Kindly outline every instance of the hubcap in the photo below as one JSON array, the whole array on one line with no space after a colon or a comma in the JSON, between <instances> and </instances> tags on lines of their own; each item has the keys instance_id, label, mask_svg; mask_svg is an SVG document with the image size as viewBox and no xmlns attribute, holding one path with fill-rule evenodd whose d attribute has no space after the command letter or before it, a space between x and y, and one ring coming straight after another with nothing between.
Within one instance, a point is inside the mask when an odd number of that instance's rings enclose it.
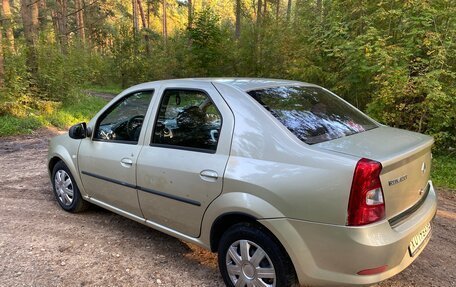
<instances>
[{"instance_id":1,"label":"hubcap","mask_svg":"<svg viewBox=\"0 0 456 287\"><path fill-rule=\"evenodd\" d=\"M252 279L254 279L255 275L255 269L251 263L247 263L243 265L242 270L243 273L245 277L251 280Z\"/></svg>"},{"instance_id":2,"label":"hubcap","mask_svg":"<svg viewBox=\"0 0 456 287\"><path fill-rule=\"evenodd\" d=\"M276 275L274 267L269 257L263 249L253 242L248 240L238 240L231 245L228 250L226 256L226 263L228 274L234 286L239 287L276 287Z\"/></svg>"},{"instance_id":3,"label":"hubcap","mask_svg":"<svg viewBox=\"0 0 456 287\"><path fill-rule=\"evenodd\" d=\"M66 171L62 170L58 170L55 174L54 182L55 184L55 190L58 198L60 202L66 206L68 206L72 204L74 196L74 188L70 177Z\"/></svg>"}]
</instances>

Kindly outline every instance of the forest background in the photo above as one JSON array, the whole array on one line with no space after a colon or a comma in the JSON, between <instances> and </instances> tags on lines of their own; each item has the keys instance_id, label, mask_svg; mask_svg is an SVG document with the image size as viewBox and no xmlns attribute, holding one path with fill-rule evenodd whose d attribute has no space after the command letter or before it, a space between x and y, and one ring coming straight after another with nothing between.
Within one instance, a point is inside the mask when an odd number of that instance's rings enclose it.
<instances>
[{"instance_id":1,"label":"forest background","mask_svg":"<svg viewBox=\"0 0 456 287\"><path fill-rule=\"evenodd\" d=\"M107 102L99 98L87 96L84 91L89 90L117 92L136 83L170 78L231 76L242 77L267 77L299 80L321 85L331 90L374 118L384 124L432 135L436 142L435 150L438 159L435 163L442 184L456 189L456 81L456 0L0 0L0 136L26 133L43 126L63 128L80 121L86 121Z\"/></svg>"}]
</instances>

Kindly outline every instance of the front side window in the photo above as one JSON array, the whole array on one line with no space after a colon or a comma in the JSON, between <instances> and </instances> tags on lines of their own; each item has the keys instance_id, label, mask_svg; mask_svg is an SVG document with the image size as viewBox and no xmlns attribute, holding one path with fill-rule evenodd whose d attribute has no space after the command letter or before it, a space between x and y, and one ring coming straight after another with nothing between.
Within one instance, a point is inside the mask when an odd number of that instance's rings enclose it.
<instances>
[{"instance_id":1,"label":"front side window","mask_svg":"<svg viewBox=\"0 0 456 287\"><path fill-rule=\"evenodd\" d=\"M152 144L164 145L176 147L187 148L203 151L215 152L217 146L222 123L221 115L208 95L202 91L190 90L170 89L165 91L160 104L158 117L153 132Z\"/></svg>"},{"instance_id":2,"label":"front side window","mask_svg":"<svg viewBox=\"0 0 456 287\"><path fill-rule=\"evenodd\" d=\"M377 124L359 111L324 89L317 87L293 86L282 86L247 92L264 107L298 138L308 144L313 144L331 140L369 130L377 127Z\"/></svg>"},{"instance_id":3,"label":"front side window","mask_svg":"<svg viewBox=\"0 0 456 287\"><path fill-rule=\"evenodd\" d=\"M138 92L125 97L110 108L103 114L100 117L95 128L94 139L108 141L112 141L128 143L137 143L142 127L144 118L154 91L145 91L143 92Z\"/></svg>"}]
</instances>

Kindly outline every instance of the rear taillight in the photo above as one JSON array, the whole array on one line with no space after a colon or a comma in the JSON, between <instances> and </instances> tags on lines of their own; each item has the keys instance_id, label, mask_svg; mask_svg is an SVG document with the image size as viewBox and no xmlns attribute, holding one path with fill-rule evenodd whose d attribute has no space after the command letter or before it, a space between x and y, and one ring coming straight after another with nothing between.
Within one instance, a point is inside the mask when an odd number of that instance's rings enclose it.
<instances>
[{"instance_id":1,"label":"rear taillight","mask_svg":"<svg viewBox=\"0 0 456 287\"><path fill-rule=\"evenodd\" d=\"M369 224L380 220L385 217L385 206L382 188L380 180L380 174L382 169L382 165L379 162L364 158L359 160L356 166L353 178L348 208L348 212L347 225L352 226L357 226Z\"/></svg>"}]
</instances>

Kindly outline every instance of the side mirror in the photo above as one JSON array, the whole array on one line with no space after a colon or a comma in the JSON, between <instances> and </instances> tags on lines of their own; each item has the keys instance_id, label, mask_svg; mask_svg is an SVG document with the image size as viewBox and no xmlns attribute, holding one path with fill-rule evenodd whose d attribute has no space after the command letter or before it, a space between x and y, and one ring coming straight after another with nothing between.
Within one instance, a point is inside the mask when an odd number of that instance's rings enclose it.
<instances>
[{"instance_id":1,"label":"side mirror","mask_svg":"<svg viewBox=\"0 0 456 287\"><path fill-rule=\"evenodd\" d=\"M79 123L70 127L69 132L69 134L70 138L77 139L82 139L86 138L87 134L87 126L85 122L81 123Z\"/></svg>"}]
</instances>

